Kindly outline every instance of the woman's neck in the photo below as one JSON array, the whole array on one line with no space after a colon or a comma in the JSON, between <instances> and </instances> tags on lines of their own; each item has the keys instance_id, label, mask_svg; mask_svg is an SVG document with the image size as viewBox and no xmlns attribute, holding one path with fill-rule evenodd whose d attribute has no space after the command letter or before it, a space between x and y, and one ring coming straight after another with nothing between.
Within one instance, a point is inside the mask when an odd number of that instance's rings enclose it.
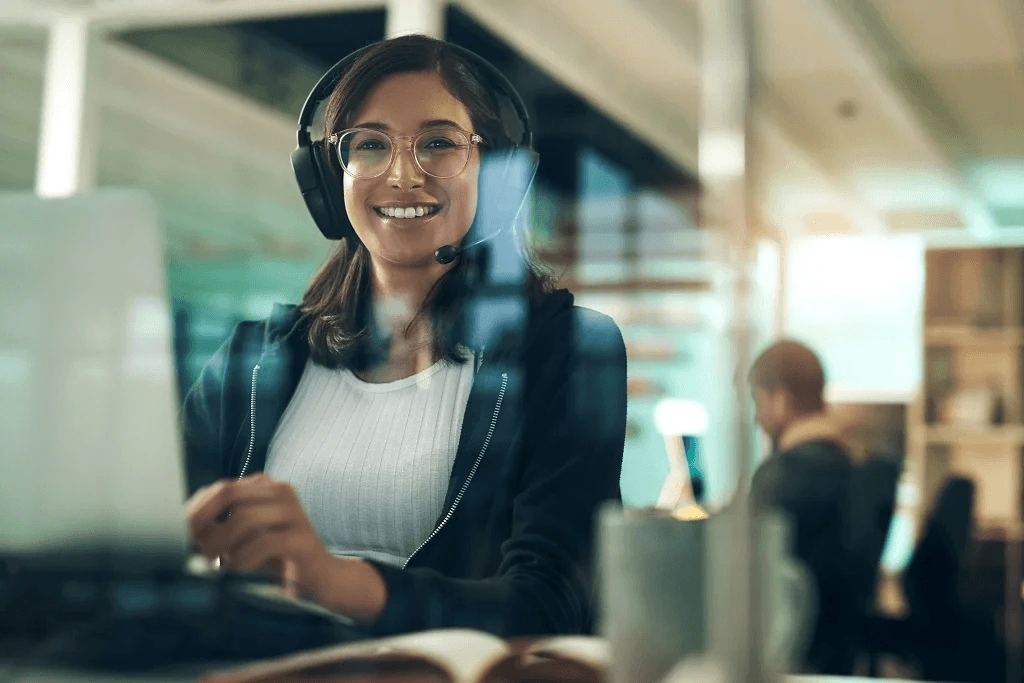
<instances>
[{"instance_id":1,"label":"woman's neck","mask_svg":"<svg viewBox=\"0 0 1024 683\"><path fill-rule=\"evenodd\" d=\"M380 265L374 262L371 275L371 286L379 324L387 321L386 331L395 337L406 336L407 331L422 309L431 290L444 272L433 268L402 268Z\"/></svg>"},{"instance_id":2,"label":"woman's neck","mask_svg":"<svg viewBox=\"0 0 1024 683\"><path fill-rule=\"evenodd\" d=\"M405 269L383 268L374 264L371 280L375 324L383 337L388 338L386 358L379 364L360 373L364 380L374 382L387 382L410 376L428 368L437 360L433 342L433 333L430 315L420 315L427 298L440 275L430 269Z\"/></svg>"}]
</instances>

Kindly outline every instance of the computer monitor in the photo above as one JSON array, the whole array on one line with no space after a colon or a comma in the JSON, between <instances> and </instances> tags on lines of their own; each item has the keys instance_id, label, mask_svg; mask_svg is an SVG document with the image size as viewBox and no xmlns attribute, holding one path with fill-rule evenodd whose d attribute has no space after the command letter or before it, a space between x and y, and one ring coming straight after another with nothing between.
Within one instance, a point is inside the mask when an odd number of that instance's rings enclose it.
<instances>
[{"instance_id":1,"label":"computer monitor","mask_svg":"<svg viewBox=\"0 0 1024 683\"><path fill-rule=\"evenodd\" d=\"M166 288L165 258L155 204L144 192L110 189L68 199L42 199L26 194L0 194L0 536L0 556L19 556L43 554L186 557L188 547L183 508L185 489L177 411L178 402L171 348L171 319Z\"/></svg>"},{"instance_id":2,"label":"computer monitor","mask_svg":"<svg viewBox=\"0 0 1024 683\"><path fill-rule=\"evenodd\" d=\"M703 503L705 496L705 477L701 461L700 453L701 449L701 437L690 435L683 435L681 438L683 443L683 447L686 458L691 484L696 502Z\"/></svg>"}]
</instances>

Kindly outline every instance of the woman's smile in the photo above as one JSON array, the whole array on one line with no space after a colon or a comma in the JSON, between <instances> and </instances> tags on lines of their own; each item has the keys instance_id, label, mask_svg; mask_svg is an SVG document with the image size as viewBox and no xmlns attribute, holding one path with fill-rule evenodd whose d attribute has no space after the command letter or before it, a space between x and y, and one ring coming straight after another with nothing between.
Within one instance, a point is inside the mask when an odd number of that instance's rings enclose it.
<instances>
[{"instance_id":1,"label":"woman's smile","mask_svg":"<svg viewBox=\"0 0 1024 683\"><path fill-rule=\"evenodd\" d=\"M434 203L402 203L398 204L385 204L372 207L379 217L386 219L400 220L405 221L412 219L428 219L436 215L441 210L441 205Z\"/></svg>"}]
</instances>

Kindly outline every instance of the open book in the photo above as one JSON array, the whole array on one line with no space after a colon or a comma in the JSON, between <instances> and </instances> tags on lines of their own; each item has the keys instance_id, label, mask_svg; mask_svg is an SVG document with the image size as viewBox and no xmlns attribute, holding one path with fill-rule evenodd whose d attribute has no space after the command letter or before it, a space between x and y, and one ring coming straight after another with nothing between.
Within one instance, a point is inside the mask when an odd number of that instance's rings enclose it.
<instances>
[{"instance_id":1,"label":"open book","mask_svg":"<svg viewBox=\"0 0 1024 683\"><path fill-rule=\"evenodd\" d=\"M345 683L357 681L421 681L433 683L504 683L557 680L572 683L597 683L604 679L609 659L606 642L598 637L570 636L505 641L480 631L451 629L437 630L370 641L333 646L208 674L199 680L203 683Z\"/></svg>"}]
</instances>

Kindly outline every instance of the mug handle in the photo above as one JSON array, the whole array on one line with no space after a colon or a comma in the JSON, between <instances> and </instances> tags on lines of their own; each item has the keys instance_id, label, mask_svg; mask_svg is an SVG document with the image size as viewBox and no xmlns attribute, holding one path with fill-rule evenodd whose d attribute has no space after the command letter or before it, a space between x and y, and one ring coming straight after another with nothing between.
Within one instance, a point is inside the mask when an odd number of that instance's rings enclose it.
<instances>
[{"instance_id":1,"label":"mug handle","mask_svg":"<svg viewBox=\"0 0 1024 683\"><path fill-rule=\"evenodd\" d=\"M783 592L791 601L777 609L772 610L771 624L766 651L776 671L788 673L794 662L803 656L816 607L813 575L800 562L787 558L778 563L778 573L784 585Z\"/></svg>"}]
</instances>

